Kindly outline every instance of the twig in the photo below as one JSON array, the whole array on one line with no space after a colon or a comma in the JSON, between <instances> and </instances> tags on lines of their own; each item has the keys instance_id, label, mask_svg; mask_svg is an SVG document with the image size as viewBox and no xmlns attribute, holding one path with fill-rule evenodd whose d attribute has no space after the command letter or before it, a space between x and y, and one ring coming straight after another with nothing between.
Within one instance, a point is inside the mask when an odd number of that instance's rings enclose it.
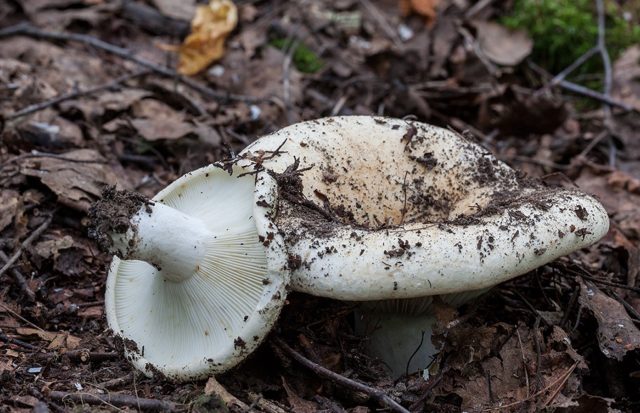
<instances>
[{"instance_id":1,"label":"twig","mask_svg":"<svg viewBox=\"0 0 640 413\"><path fill-rule=\"evenodd\" d=\"M28 238L24 240L20 246L11 257L7 260L5 264L0 270L0 279L5 272L19 259L22 254L23 250L29 247L31 243L42 235L42 234L48 227L50 225L53 218L53 214L51 214Z\"/></svg>"},{"instance_id":2,"label":"twig","mask_svg":"<svg viewBox=\"0 0 640 413\"><path fill-rule=\"evenodd\" d=\"M472 6L465 12L464 17L466 20L470 20L492 3L493 3L494 0L481 0L477 2Z\"/></svg>"},{"instance_id":3,"label":"twig","mask_svg":"<svg viewBox=\"0 0 640 413\"><path fill-rule=\"evenodd\" d=\"M253 405L268 413L287 413L288 410L286 410L278 405L274 402L263 397L262 395L250 392L248 394L249 401L250 399Z\"/></svg>"},{"instance_id":4,"label":"twig","mask_svg":"<svg viewBox=\"0 0 640 413\"><path fill-rule=\"evenodd\" d=\"M603 0L596 0L598 19L598 39L597 46L603 63L604 69L603 95L609 97L610 96L612 81L612 72L610 55L606 46L605 37L606 30L605 21L605 8ZM606 103L603 107L605 128L610 132L612 128L612 117L610 105ZM609 132L609 166L615 167L616 150L613 138Z\"/></svg>"},{"instance_id":5,"label":"twig","mask_svg":"<svg viewBox=\"0 0 640 413\"><path fill-rule=\"evenodd\" d=\"M410 407L410 411L416 411L420 405L422 403L432 394L432 390L438 385L444 376L444 374L448 369L446 370L441 370L439 374L428 383L422 394L419 399L414 402Z\"/></svg>"},{"instance_id":6,"label":"twig","mask_svg":"<svg viewBox=\"0 0 640 413\"><path fill-rule=\"evenodd\" d=\"M20 23L0 30L0 38L12 36L22 35L40 39L56 41L70 41L79 42L104 51L117 56L123 59L131 61L156 73L176 80L208 98L219 100L233 100L251 103L255 103L263 101L267 99L228 93L214 90L190 78L181 75L172 69L154 63L148 60L136 56L129 50L109 43L92 36L83 34L46 31L35 27L28 23Z\"/></svg>"},{"instance_id":7,"label":"twig","mask_svg":"<svg viewBox=\"0 0 640 413\"><path fill-rule=\"evenodd\" d=\"M384 392L380 390L367 385L345 377L322 366L309 360L290 347L280 338L274 337L273 339L276 345L295 360L318 375L328 379L335 383L353 390L365 393L372 398L385 405L394 411L404 413L409 413L409 411L394 400Z\"/></svg>"},{"instance_id":8,"label":"twig","mask_svg":"<svg viewBox=\"0 0 640 413\"><path fill-rule=\"evenodd\" d=\"M525 380L527 392L527 397L531 396L530 395L530 384L529 380L527 364L525 355L521 338L518 327L516 327L516 332L522 359L522 363L525 376ZM535 330L534 333L535 335Z\"/></svg>"},{"instance_id":9,"label":"twig","mask_svg":"<svg viewBox=\"0 0 640 413\"><path fill-rule=\"evenodd\" d=\"M283 97L286 115L288 123L293 123L293 118L291 112L291 84L290 80L291 66L293 59L293 55L299 44L299 40L295 39L294 38L296 34L294 30L285 43L286 47L286 51L282 66L282 73Z\"/></svg>"},{"instance_id":10,"label":"twig","mask_svg":"<svg viewBox=\"0 0 640 413\"><path fill-rule=\"evenodd\" d=\"M63 353L50 353L38 354L35 358L42 359L50 359L57 358L65 356L71 360L83 362L95 362L115 359L119 357L119 353L113 352L91 352L86 349L81 349L77 350L68 351Z\"/></svg>"},{"instance_id":11,"label":"twig","mask_svg":"<svg viewBox=\"0 0 640 413\"><path fill-rule=\"evenodd\" d=\"M561 80L558 85L565 89L575 93L583 95L599 101L609 105L621 108L627 111L635 111L634 107L623 102L612 98L611 97L601 93L577 84L565 80Z\"/></svg>"},{"instance_id":12,"label":"twig","mask_svg":"<svg viewBox=\"0 0 640 413\"><path fill-rule=\"evenodd\" d=\"M169 401L155 399L141 398L135 396L120 394L107 394L103 395L83 393L72 393L60 391L51 391L48 395L50 399L63 402L68 401L79 403L85 403L91 405L96 405L109 404L115 406L131 407L142 410L165 411L173 412L177 410L177 404Z\"/></svg>"},{"instance_id":13,"label":"twig","mask_svg":"<svg viewBox=\"0 0 640 413\"><path fill-rule=\"evenodd\" d=\"M22 321L28 325L40 331L45 332L45 330L18 314L10 308L1 302L0 303L0 308L7 312L18 319Z\"/></svg>"},{"instance_id":14,"label":"twig","mask_svg":"<svg viewBox=\"0 0 640 413\"><path fill-rule=\"evenodd\" d=\"M533 325L532 333L534 337L534 343L536 354L536 362L535 360L536 365L535 386L536 389L539 389L542 381L541 376L542 371L541 366L541 360L542 356L541 351L540 338L538 334L540 323L542 319L539 315Z\"/></svg>"},{"instance_id":15,"label":"twig","mask_svg":"<svg viewBox=\"0 0 640 413\"><path fill-rule=\"evenodd\" d=\"M113 88L128 80L146 75L152 72L148 69L144 69L133 73L121 76L107 83L83 90L79 90L57 96L51 99L35 104L26 107L16 112L10 114L5 117L5 119L10 120L25 116L39 111L67 100L89 95Z\"/></svg>"},{"instance_id":16,"label":"twig","mask_svg":"<svg viewBox=\"0 0 640 413\"><path fill-rule=\"evenodd\" d=\"M49 158L61 160L66 162L86 164L106 164L108 161L100 160L87 160L70 158L63 155L56 154L52 153L42 152L36 150L32 150L30 153L19 155L5 161L3 165L7 165L24 159L37 158Z\"/></svg>"},{"instance_id":17,"label":"twig","mask_svg":"<svg viewBox=\"0 0 640 413\"><path fill-rule=\"evenodd\" d=\"M585 160L587 154L599 143L606 137L608 136L608 132L607 130L603 130L599 135L594 138L576 158L577 159Z\"/></svg>"},{"instance_id":18,"label":"twig","mask_svg":"<svg viewBox=\"0 0 640 413\"><path fill-rule=\"evenodd\" d=\"M381 12L378 9L370 0L360 0L360 2L365 9L390 39L397 48L402 46L397 34Z\"/></svg>"},{"instance_id":19,"label":"twig","mask_svg":"<svg viewBox=\"0 0 640 413\"><path fill-rule=\"evenodd\" d=\"M117 387L128 384L133 381L134 375L133 371L123 376L103 382L98 384L97 387L104 389L109 389Z\"/></svg>"},{"instance_id":20,"label":"twig","mask_svg":"<svg viewBox=\"0 0 640 413\"><path fill-rule=\"evenodd\" d=\"M614 291L613 290L609 290L610 294L619 302L623 305L631 317L632 316L636 320L640 320L640 312L639 312L631 305L618 294Z\"/></svg>"},{"instance_id":21,"label":"twig","mask_svg":"<svg viewBox=\"0 0 640 413\"><path fill-rule=\"evenodd\" d=\"M19 270L15 268L12 268L11 273L14 279L23 292L26 294L30 301L35 301L36 297L34 291L29 287L28 283L25 278ZM0 250L0 258L4 263L8 262L9 258L4 252L5 251Z\"/></svg>"},{"instance_id":22,"label":"twig","mask_svg":"<svg viewBox=\"0 0 640 413\"><path fill-rule=\"evenodd\" d=\"M559 73L550 81L548 86L556 85L565 79L567 76L593 56L599 51L598 47L594 47L589 50L582 55Z\"/></svg>"},{"instance_id":23,"label":"twig","mask_svg":"<svg viewBox=\"0 0 640 413\"><path fill-rule=\"evenodd\" d=\"M566 372L547 386L541 390L524 399L511 403L499 406L486 408L482 411L490 411L508 409L526 402L533 399L547 391L551 390L555 386L557 386L552 394L553 399L547 400L547 404L553 401L557 395L557 392L562 388L577 366L580 362L575 362L572 366L568 368Z\"/></svg>"},{"instance_id":24,"label":"twig","mask_svg":"<svg viewBox=\"0 0 640 413\"><path fill-rule=\"evenodd\" d=\"M7 336L3 333L0 332L0 340L8 343L12 343L19 346L29 350L35 350L39 349L37 347L30 344L21 340L13 338Z\"/></svg>"},{"instance_id":25,"label":"twig","mask_svg":"<svg viewBox=\"0 0 640 413\"><path fill-rule=\"evenodd\" d=\"M628 112L633 111L637 111L634 107L604 94L566 80L560 80L557 85L572 92L594 99L612 106L618 107ZM545 70L533 62L531 61L527 61L528 65L535 71L544 76L551 76Z\"/></svg>"}]
</instances>

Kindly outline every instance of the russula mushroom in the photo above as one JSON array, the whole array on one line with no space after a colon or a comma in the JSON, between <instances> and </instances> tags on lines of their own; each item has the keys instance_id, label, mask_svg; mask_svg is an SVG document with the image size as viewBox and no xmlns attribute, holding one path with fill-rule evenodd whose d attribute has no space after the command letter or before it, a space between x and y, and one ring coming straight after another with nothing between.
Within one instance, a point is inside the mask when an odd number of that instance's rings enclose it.
<instances>
[{"instance_id":1,"label":"russula mushroom","mask_svg":"<svg viewBox=\"0 0 640 413\"><path fill-rule=\"evenodd\" d=\"M232 161L212 165L183 176L154 197L152 201L124 208L127 202L118 202L119 212L110 214L108 197L93 209L96 232L116 255L109 272L106 300L108 323L116 334L131 340L126 352L139 369L158 370L175 378L196 377L229 369L256 347L276 320L284 302L285 288L340 300L377 302L375 308L408 308L421 324L435 295L455 306L488 288L597 241L608 231L608 215L596 200L576 190L548 188L515 172L480 146L451 131L417 122L377 117L355 116L329 118L295 124L257 140ZM411 341L405 350L386 360L397 376L419 343ZM424 353L415 367L426 366Z\"/></svg>"}]
</instances>

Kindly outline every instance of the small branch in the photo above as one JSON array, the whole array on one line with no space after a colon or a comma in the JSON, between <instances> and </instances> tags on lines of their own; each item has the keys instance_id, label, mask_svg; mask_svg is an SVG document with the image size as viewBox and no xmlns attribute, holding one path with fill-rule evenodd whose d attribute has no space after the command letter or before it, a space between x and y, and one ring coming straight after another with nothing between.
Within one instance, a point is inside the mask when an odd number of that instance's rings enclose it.
<instances>
[{"instance_id":1,"label":"small branch","mask_svg":"<svg viewBox=\"0 0 640 413\"><path fill-rule=\"evenodd\" d=\"M384 392L380 390L367 385L345 377L322 366L309 360L286 344L282 339L275 337L273 339L278 347L298 362L318 375L334 382L335 383L353 390L365 393L382 404L394 411L404 413L409 413L409 411L394 400Z\"/></svg>"},{"instance_id":2,"label":"small branch","mask_svg":"<svg viewBox=\"0 0 640 413\"><path fill-rule=\"evenodd\" d=\"M77 350L68 351L63 353L48 353L40 355L42 358L49 359L61 357L65 356L74 361L78 361L83 363L92 362L96 362L116 359L120 357L120 354L115 352L91 352L86 349L81 349Z\"/></svg>"},{"instance_id":3,"label":"small branch","mask_svg":"<svg viewBox=\"0 0 640 413\"><path fill-rule=\"evenodd\" d=\"M627 111L635 111L634 107L618 100L612 98L604 94L566 80L562 80L557 84L561 87L572 92L597 100L611 106L619 107Z\"/></svg>"},{"instance_id":4,"label":"small branch","mask_svg":"<svg viewBox=\"0 0 640 413\"><path fill-rule=\"evenodd\" d=\"M136 396L120 394L108 394L102 395L83 393L71 393L60 391L51 391L48 396L52 400L66 402L68 401L93 405L101 405L106 404L121 407L130 407L141 410L164 411L172 412L177 410L177 405L172 402L156 399L140 398Z\"/></svg>"},{"instance_id":5,"label":"small branch","mask_svg":"<svg viewBox=\"0 0 640 413\"><path fill-rule=\"evenodd\" d=\"M583 64L594 55L599 52L598 47L593 47L582 55L571 64L555 76L553 78L549 83L549 85L557 85L567 77L572 72Z\"/></svg>"},{"instance_id":6,"label":"small branch","mask_svg":"<svg viewBox=\"0 0 640 413\"><path fill-rule=\"evenodd\" d=\"M104 389L109 389L126 385L132 382L134 378L134 373L132 372L123 376L103 382L98 384L97 387Z\"/></svg>"},{"instance_id":7,"label":"small branch","mask_svg":"<svg viewBox=\"0 0 640 413\"><path fill-rule=\"evenodd\" d=\"M35 158L49 158L61 160L66 162L86 164L106 164L108 161L98 160L91 160L75 159L52 153L42 152L33 149L30 153L25 154L16 156L6 161L3 165L7 165L24 159Z\"/></svg>"},{"instance_id":8,"label":"small branch","mask_svg":"<svg viewBox=\"0 0 640 413\"><path fill-rule=\"evenodd\" d=\"M29 350L35 350L39 349L37 347L30 344L21 340L13 338L7 336L3 333L0 332L0 340L5 342L8 343L12 343L19 346Z\"/></svg>"},{"instance_id":9,"label":"small branch","mask_svg":"<svg viewBox=\"0 0 640 413\"><path fill-rule=\"evenodd\" d=\"M361 4L369 14L371 16L390 39L396 47L401 47L402 44L397 34L392 27L387 21L385 17L375 5L369 0L360 0Z\"/></svg>"},{"instance_id":10,"label":"small branch","mask_svg":"<svg viewBox=\"0 0 640 413\"><path fill-rule=\"evenodd\" d=\"M32 242L41 236L42 234L48 227L50 225L53 218L53 213L26 239L22 243L13 255L7 260L5 264L0 270L0 279L5 272L19 259L23 251L30 246Z\"/></svg>"},{"instance_id":11,"label":"small branch","mask_svg":"<svg viewBox=\"0 0 640 413\"><path fill-rule=\"evenodd\" d=\"M30 326L40 331L44 332L45 330L20 315L4 304L0 301L0 308L7 312L17 319L18 319Z\"/></svg>"},{"instance_id":12,"label":"small branch","mask_svg":"<svg viewBox=\"0 0 640 413\"><path fill-rule=\"evenodd\" d=\"M266 399L259 394L249 392L248 397L252 404L256 406L260 409L267 413L287 413L288 411L278 405L274 402L270 400Z\"/></svg>"},{"instance_id":13,"label":"small branch","mask_svg":"<svg viewBox=\"0 0 640 413\"><path fill-rule=\"evenodd\" d=\"M128 80L149 74L152 71L145 69L133 73L121 76L107 83L84 90L79 90L65 94L60 95L46 101L31 105L24 108L5 117L6 120L10 120L25 116L42 110L65 101L92 94L113 88Z\"/></svg>"},{"instance_id":14,"label":"small branch","mask_svg":"<svg viewBox=\"0 0 640 413\"><path fill-rule=\"evenodd\" d=\"M219 100L232 100L241 101L249 103L257 103L266 100L266 99L228 93L214 90L190 78L181 75L172 69L154 63L150 61L137 56L127 49L109 43L92 36L83 34L58 32L50 32L35 27L28 23L21 23L16 25L0 30L0 38L21 35L28 36L33 38L54 41L62 41L66 42L70 41L82 43L109 53L119 57L123 59L131 61L156 73L176 80L208 98Z\"/></svg>"},{"instance_id":15,"label":"small branch","mask_svg":"<svg viewBox=\"0 0 640 413\"><path fill-rule=\"evenodd\" d=\"M605 22L605 8L603 0L596 0L598 19L598 38L597 47L600 53L604 68L604 75L603 96L610 97L612 81L612 72L610 56L606 45L605 38L606 29ZM611 106L606 101L603 107L604 117L604 123L607 131L611 132L612 126L612 119ZM611 133L609 133L609 166L615 167L616 149Z\"/></svg>"},{"instance_id":16,"label":"small branch","mask_svg":"<svg viewBox=\"0 0 640 413\"><path fill-rule=\"evenodd\" d=\"M36 301L36 297L34 291L29 287L28 283L22 273L15 268L11 268L11 273L15 281L31 302ZM5 263L9 262L9 257L3 252L5 251L0 250L0 259Z\"/></svg>"}]
</instances>

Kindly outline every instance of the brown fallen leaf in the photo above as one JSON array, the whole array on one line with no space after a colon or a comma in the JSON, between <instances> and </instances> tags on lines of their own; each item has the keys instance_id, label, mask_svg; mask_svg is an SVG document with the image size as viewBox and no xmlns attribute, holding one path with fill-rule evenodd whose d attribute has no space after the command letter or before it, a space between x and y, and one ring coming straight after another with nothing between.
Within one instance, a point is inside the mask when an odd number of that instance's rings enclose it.
<instances>
[{"instance_id":1,"label":"brown fallen leaf","mask_svg":"<svg viewBox=\"0 0 640 413\"><path fill-rule=\"evenodd\" d=\"M131 120L131 124L144 139L151 141L163 139L175 140L195 131L194 125L186 121L184 115L176 111L167 105L155 99L144 99L134 103L132 107L133 113L136 118Z\"/></svg>"},{"instance_id":2,"label":"brown fallen leaf","mask_svg":"<svg viewBox=\"0 0 640 413\"><path fill-rule=\"evenodd\" d=\"M198 6L195 16L191 23L191 33L178 49L179 55L178 71L185 75L194 75L205 69L212 63L222 57L224 53L224 43L228 35L237 26L238 16L236 5L229 0L211 0L207 6Z\"/></svg>"},{"instance_id":3,"label":"brown fallen leaf","mask_svg":"<svg viewBox=\"0 0 640 413\"><path fill-rule=\"evenodd\" d=\"M475 21L473 24L477 31L477 38L480 48L489 59L494 63L506 66L513 66L519 64L532 52L533 42L526 32L522 30L511 30L495 22L483 21Z\"/></svg>"},{"instance_id":4,"label":"brown fallen leaf","mask_svg":"<svg viewBox=\"0 0 640 413\"><path fill-rule=\"evenodd\" d=\"M630 192L623 187L613 185L609 182L610 172L602 175L596 173L589 168L584 168L581 173L576 182L581 189L586 192L594 195L600 200L612 219L629 239L638 239L640 236L640 207L640 195ZM618 179L614 177L614 182Z\"/></svg>"},{"instance_id":5,"label":"brown fallen leaf","mask_svg":"<svg viewBox=\"0 0 640 413\"><path fill-rule=\"evenodd\" d=\"M80 149L61 154L61 158L41 157L24 159L20 165L22 174L38 178L57 195L59 202L71 208L87 212L92 202L99 198L103 187L107 185L113 185L117 184L117 179L109 166L105 164L105 160L97 151L89 149Z\"/></svg>"},{"instance_id":6,"label":"brown fallen leaf","mask_svg":"<svg viewBox=\"0 0 640 413\"><path fill-rule=\"evenodd\" d=\"M72 335L68 333L58 333L55 337L50 343L47 348L51 350L63 349L68 350L73 350L77 348L80 344L81 339Z\"/></svg>"},{"instance_id":7,"label":"brown fallen leaf","mask_svg":"<svg viewBox=\"0 0 640 413\"><path fill-rule=\"evenodd\" d=\"M461 410L470 412L487 411L500 408L506 411L538 411L537 406L553 406L563 403L566 395L572 397L580 393L579 375L587 371L587 365L582 357L572 347L566 333L560 327L555 326L545 334L543 329L534 330L525 325L513 326L504 323L500 323L484 327L475 327L463 323L447 331L441 356L446 359L445 366L447 373L443 375L442 382L435 391L435 395L457 394L462 400ZM540 354L536 349L536 340L539 344ZM558 396L561 388L564 396Z\"/></svg>"},{"instance_id":8,"label":"brown fallen leaf","mask_svg":"<svg viewBox=\"0 0 640 413\"><path fill-rule=\"evenodd\" d=\"M56 259L59 255L61 250L67 249L73 247L74 241L72 237L68 235L65 235L58 238L37 243L34 248L37 254L43 258L52 258Z\"/></svg>"},{"instance_id":9,"label":"brown fallen leaf","mask_svg":"<svg viewBox=\"0 0 640 413\"><path fill-rule=\"evenodd\" d=\"M303 413L311 413L319 411L319 406L315 403L302 398L293 391L284 378L285 377L281 377L283 386L287 394L287 399L293 411Z\"/></svg>"},{"instance_id":10,"label":"brown fallen leaf","mask_svg":"<svg viewBox=\"0 0 640 413\"><path fill-rule=\"evenodd\" d=\"M152 0L152 2L160 11L165 16L181 20L190 21L193 17L196 11L196 0L184 0L180 1L170 0Z\"/></svg>"},{"instance_id":11,"label":"brown fallen leaf","mask_svg":"<svg viewBox=\"0 0 640 413\"><path fill-rule=\"evenodd\" d=\"M589 309L597 320L598 326L598 341L601 352L607 357L621 361L628 352L633 350L640 349L640 330L636 327L621 303L605 294L599 289L592 285L587 286L584 282L581 281L579 301L581 305Z\"/></svg>"},{"instance_id":12,"label":"brown fallen leaf","mask_svg":"<svg viewBox=\"0 0 640 413\"><path fill-rule=\"evenodd\" d=\"M88 307L78 312L78 316L84 318L101 318L103 314L103 310L102 306L94 306L92 307Z\"/></svg>"},{"instance_id":13,"label":"brown fallen leaf","mask_svg":"<svg viewBox=\"0 0 640 413\"><path fill-rule=\"evenodd\" d=\"M16 333L24 337L29 337L36 336L41 339L47 341L52 341L56 337L57 333L29 327L20 327L16 329Z\"/></svg>"},{"instance_id":14,"label":"brown fallen leaf","mask_svg":"<svg viewBox=\"0 0 640 413\"><path fill-rule=\"evenodd\" d=\"M15 370L15 366L14 368L13 363L11 360L5 359L0 358L0 374L7 372L9 373Z\"/></svg>"},{"instance_id":15,"label":"brown fallen leaf","mask_svg":"<svg viewBox=\"0 0 640 413\"><path fill-rule=\"evenodd\" d=\"M15 215L18 210L19 203L19 192L7 189L2 189L0 192L0 232L12 223Z\"/></svg>"},{"instance_id":16,"label":"brown fallen leaf","mask_svg":"<svg viewBox=\"0 0 640 413\"><path fill-rule=\"evenodd\" d=\"M625 50L619 58L615 62L613 66L613 78L611 96L634 107L636 110L640 110L640 45L632 45L629 49Z\"/></svg>"}]
</instances>

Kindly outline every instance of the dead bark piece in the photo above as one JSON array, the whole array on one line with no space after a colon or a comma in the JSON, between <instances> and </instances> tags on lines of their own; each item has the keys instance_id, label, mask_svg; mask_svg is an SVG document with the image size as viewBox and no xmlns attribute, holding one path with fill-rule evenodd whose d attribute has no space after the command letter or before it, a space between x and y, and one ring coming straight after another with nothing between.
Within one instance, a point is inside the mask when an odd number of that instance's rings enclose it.
<instances>
[{"instance_id":1,"label":"dead bark piece","mask_svg":"<svg viewBox=\"0 0 640 413\"><path fill-rule=\"evenodd\" d=\"M598 323L598 331L597 335L600 349L606 357L615 359L621 361L628 352L633 350L640 349L640 330L636 327L624 308L623 304L610 297L593 285L588 285L581 281L581 290L579 300L581 305L587 308L592 312Z\"/></svg>"}]
</instances>

